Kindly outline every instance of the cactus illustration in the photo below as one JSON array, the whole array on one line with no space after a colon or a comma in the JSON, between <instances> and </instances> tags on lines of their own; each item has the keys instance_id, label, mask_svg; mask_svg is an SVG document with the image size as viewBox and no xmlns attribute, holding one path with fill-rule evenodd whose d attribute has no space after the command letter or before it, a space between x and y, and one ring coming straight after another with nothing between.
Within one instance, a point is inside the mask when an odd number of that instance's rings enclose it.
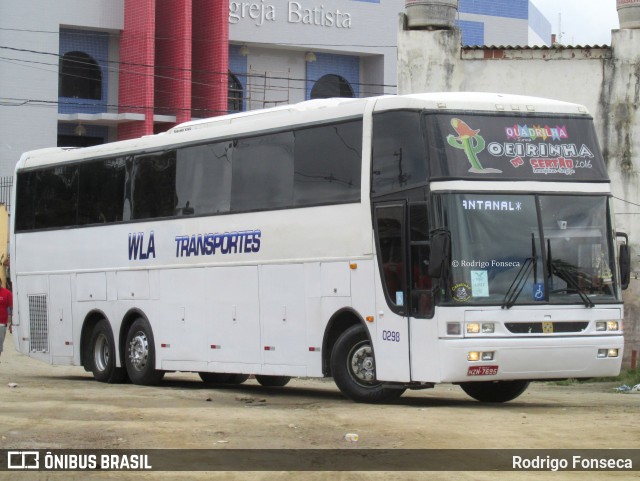
<instances>
[{"instance_id":1,"label":"cactus illustration","mask_svg":"<svg viewBox=\"0 0 640 481\"><path fill-rule=\"evenodd\" d=\"M496 169L485 169L478 158L477 154L483 151L486 145L483 137L479 135L480 130L471 129L464 121L456 118L451 120L451 125L459 136L449 135L447 138L448 143L453 147L464 151L471 165L470 172L479 173L501 173L501 171Z\"/></svg>"}]
</instances>

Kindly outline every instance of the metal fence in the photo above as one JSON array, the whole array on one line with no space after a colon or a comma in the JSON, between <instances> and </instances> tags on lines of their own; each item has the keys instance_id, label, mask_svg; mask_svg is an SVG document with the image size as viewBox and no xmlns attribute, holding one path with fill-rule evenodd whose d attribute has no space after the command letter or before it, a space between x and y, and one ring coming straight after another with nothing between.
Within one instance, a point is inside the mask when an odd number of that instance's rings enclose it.
<instances>
[{"instance_id":1,"label":"metal fence","mask_svg":"<svg viewBox=\"0 0 640 481\"><path fill-rule=\"evenodd\" d=\"M11 205L11 196L13 184L13 177L9 176L7 177L0 177L0 204L3 204L9 209Z\"/></svg>"}]
</instances>

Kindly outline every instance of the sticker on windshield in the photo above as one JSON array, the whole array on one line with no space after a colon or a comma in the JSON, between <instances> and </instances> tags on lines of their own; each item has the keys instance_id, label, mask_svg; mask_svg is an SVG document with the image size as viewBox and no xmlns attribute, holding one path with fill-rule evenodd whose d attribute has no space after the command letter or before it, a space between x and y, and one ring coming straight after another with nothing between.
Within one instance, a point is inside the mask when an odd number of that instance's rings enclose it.
<instances>
[{"instance_id":1,"label":"sticker on windshield","mask_svg":"<svg viewBox=\"0 0 640 481\"><path fill-rule=\"evenodd\" d=\"M544 284L542 283L535 283L533 287L533 300L538 302L543 301L544 301Z\"/></svg>"},{"instance_id":2,"label":"sticker on windshield","mask_svg":"<svg viewBox=\"0 0 640 481\"><path fill-rule=\"evenodd\" d=\"M502 170L491 168L484 168L477 155L484 150L486 143L483 137L479 133L479 129L474 130L470 126L460 119L454 118L451 121L451 125L458 136L452 135L447 136L447 142L454 148L463 150L471 166L469 172L478 174L489 173L502 173Z\"/></svg>"},{"instance_id":3,"label":"sticker on windshield","mask_svg":"<svg viewBox=\"0 0 640 481\"><path fill-rule=\"evenodd\" d=\"M489 293L488 272L485 270L471 270L471 285L472 291L475 297L489 297Z\"/></svg>"},{"instance_id":4,"label":"sticker on windshield","mask_svg":"<svg viewBox=\"0 0 640 481\"><path fill-rule=\"evenodd\" d=\"M461 302L465 302L472 298L472 291L471 286L465 283L459 283L452 286L452 298L456 301Z\"/></svg>"}]
</instances>

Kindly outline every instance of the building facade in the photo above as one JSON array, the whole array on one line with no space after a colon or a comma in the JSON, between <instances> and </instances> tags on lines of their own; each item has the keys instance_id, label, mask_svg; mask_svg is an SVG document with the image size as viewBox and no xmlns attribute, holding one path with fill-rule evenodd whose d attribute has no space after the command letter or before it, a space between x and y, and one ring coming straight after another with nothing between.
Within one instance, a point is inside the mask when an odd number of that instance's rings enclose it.
<instances>
[{"instance_id":1,"label":"building facade","mask_svg":"<svg viewBox=\"0 0 640 481\"><path fill-rule=\"evenodd\" d=\"M400 0L172 0L57 0L54 5L48 0L0 0L0 124L0 176L9 176L23 151L54 146L86 146L160 132L187 120L332 96L361 97L396 93L397 19L405 4ZM466 45L550 45L551 26L529 0L461 0L458 21Z\"/></svg>"},{"instance_id":2,"label":"building facade","mask_svg":"<svg viewBox=\"0 0 640 481\"><path fill-rule=\"evenodd\" d=\"M640 161L634 153L640 151L640 78L637 74L640 63L640 28L622 28L612 31L612 46L578 47L557 46L549 48L505 47L461 47L460 37L464 34L457 29L430 32L425 30L408 30L400 21L398 43L398 94L430 91L500 92L549 98L586 105L593 118L610 179L613 196L611 202L615 215L615 230L629 234L632 275L628 290L623 293L625 346L624 365L636 367L640 344L640 264L637 253L640 249L640 226L637 222L640 202Z\"/></svg>"}]
</instances>

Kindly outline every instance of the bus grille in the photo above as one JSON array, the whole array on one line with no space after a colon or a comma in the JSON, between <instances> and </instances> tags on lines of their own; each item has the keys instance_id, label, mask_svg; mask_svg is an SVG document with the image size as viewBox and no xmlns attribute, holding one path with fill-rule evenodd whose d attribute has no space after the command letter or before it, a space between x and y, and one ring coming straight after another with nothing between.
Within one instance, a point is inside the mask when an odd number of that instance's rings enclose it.
<instances>
[{"instance_id":1,"label":"bus grille","mask_svg":"<svg viewBox=\"0 0 640 481\"><path fill-rule=\"evenodd\" d=\"M28 295L30 330L30 352L48 352L48 329L47 306L47 295Z\"/></svg>"},{"instance_id":2,"label":"bus grille","mask_svg":"<svg viewBox=\"0 0 640 481\"><path fill-rule=\"evenodd\" d=\"M521 334L560 333L577 333L584 332L587 328L589 323L580 321L578 322L550 322L546 323L540 322L529 322L505 323L505 327L512 333Z\"/></svg>"}]
</instances>

